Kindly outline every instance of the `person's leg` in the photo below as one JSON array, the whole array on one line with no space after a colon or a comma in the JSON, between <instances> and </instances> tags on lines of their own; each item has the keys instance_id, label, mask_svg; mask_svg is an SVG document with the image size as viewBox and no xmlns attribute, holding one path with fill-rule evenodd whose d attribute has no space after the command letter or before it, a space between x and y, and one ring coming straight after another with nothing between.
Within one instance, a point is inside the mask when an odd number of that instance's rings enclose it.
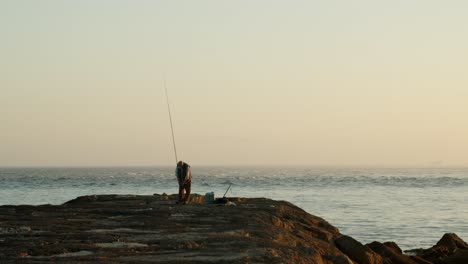
<instances>
[{"instance_id":1,"label":"person's leg","mask_svg":"<svg viewBox=\"0 0 468 264\"><path fill-rule=\"evenodd\" d=\"M184 204L188 203L190 201L191 187L191 181L190 181L188 182L187 182L184 186L186 194L185 195L184 200Z\"/></svg>"},{"instance_id":2,"label":"person's leg","mask_svg":"<svg viewBox=\"0 0 468 264\"><path fill-rule=\"evenodd\" d=\"M179 185L179 189L178 202L176 203L179 203L183 201L184 193L184 185Z\"/></svg>"}]
</instances>

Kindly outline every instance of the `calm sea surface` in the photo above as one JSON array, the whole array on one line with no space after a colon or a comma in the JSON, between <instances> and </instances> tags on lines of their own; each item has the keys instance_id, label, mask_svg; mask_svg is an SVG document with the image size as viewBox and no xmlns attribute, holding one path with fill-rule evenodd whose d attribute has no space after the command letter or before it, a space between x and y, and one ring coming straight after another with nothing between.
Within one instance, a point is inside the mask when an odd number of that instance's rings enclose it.
<instances>
[{"instance_id":1,"label":"calm sea surface","mask_svg":"<svg viewBox=\"0 0 468 264\"><path fill-rule=\"evenodd\" d=\"M228 185L232 183L232 189L227 196L262 197L290 201L312 214L322 217L338 228L343 233L351 236L364 243L375 241L395 241L404 249L433 246L445 232L454 232L468 242L468 169L321 169L299 168L255 168L193 167L193 192L201 194L211 191L218 197L223 195ZM166 167L152 168L0 168L0 205L39 204L60 204L79 196L93 194L131 194L176 193L178 189L173 168Z\"/></svg>"}]
</instances>

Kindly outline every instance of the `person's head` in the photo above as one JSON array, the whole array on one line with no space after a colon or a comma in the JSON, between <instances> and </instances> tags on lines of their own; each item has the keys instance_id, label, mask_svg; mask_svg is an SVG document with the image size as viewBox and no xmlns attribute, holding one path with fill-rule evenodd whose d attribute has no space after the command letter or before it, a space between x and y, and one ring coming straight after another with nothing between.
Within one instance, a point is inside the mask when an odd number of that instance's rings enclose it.
<instances>
[{"instance_id":1,"label":"person's head","mask_svg":"<svg viewBox=\"0 0 468 264\"><path fill-rule=\"evenodd\" d=\"M183 161L180 161L177 163L177 167L181 167L185 164L184 163Z\"/></svg>"}]
</instances>

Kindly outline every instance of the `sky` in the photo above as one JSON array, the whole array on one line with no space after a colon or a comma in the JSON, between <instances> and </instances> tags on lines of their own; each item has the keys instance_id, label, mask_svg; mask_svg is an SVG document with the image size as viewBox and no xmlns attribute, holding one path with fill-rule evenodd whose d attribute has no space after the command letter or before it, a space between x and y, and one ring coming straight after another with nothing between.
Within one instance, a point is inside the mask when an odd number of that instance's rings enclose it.
<instances>
[{"instance_id":1,"label":"sky","mask_svg":"<svg viewBox=\"0 0 468 264\"><path fill-rule=\"evenodd\" d=\"M164 84L165 78L172 113L178 157L194 166L250 165L255 166L299 166L418 167L468 166L468 1L408 0L382 1L375 0L279 1L204 1L41 0L0 0L0 166L146 166L175 164Z\"/></svg>"}]
</instances>

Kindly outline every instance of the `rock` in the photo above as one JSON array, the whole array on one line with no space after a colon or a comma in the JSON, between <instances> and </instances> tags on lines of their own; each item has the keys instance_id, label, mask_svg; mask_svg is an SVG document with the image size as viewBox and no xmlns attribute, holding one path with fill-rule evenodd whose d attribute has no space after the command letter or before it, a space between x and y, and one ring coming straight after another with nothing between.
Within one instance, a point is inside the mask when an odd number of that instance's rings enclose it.
<instances>
[{"instance_id":1,"label":"rock","mask_svg":"<svg viewBox=\"0 0 468 264\"><path fill-rule=\"evenodd\" d=\"M437 243L437 244L429 249L423 250L419 250L415 251L418 256L431 263L443 264L468 263L468 247L467 243L463 241L460 237L453 233L446 233Z\"/></svg>"},{"instance_id":2,"label":"rock","mask_svg":"<svg viewBox=\"0 0 468 264\"><path fill-rule=\"evenodd\" d=\"M27 226L22 226L18 227L18 232L20 233L24 233L31 232L31 227Z\"/></svg>"},{"instance_id":3,"label":"rock","mask_svg":"<svg viewBox=\"0 0 468 264\"><path fill-rule=\"evenodd\" d=\"M384 244L375 241L367 245L370 249L378 254L384 259L385 263L404 264L417 264L419 263L412 259L408 256L403 255L401 250L396 243L390 242L384 243Z\"/></svg>"},{"instance_id":4,"label":"rock","mask_svg":"<svg viewBox=\"0 0 468 264\"><path fill-rule=\"evenodd\" d=\"M392 249L394 251L399 254L403 254L403 252L399 246L394 242L384 242L383 245L385 245L388 249Z\"/></svg>"},{"instance_id":5,"label":"rock","mask_svg":"<svg viewBox=\"0 0 468 264\"><path fill-rule=\"evenodd\" d=\"M58 258L60 263L222 263L300 263L333 264L468 264L468 245L455 234L446 234L433 248L410 251L418 256L405 256L395 242L362 244L351 237L341 234L338 229L323 219L312 215L288 202L271 200L263 198L229 198L230 206L205 203L205 196L194 194L190 203L186 205L175 205L177 194L149 195L95 195L79 197L62 205L20 206L0 206L0 263L43 263L56 262Z\"/></svg>"},{"instance_id":6,"label":"rock","mask_svg":"<svg viewBox=\"0 0 468 264\"><path fill-rule=\"evenodd\" d=\"M363 245L359 242L353 238L345 235L344 235L339 238L335 240L335 243L339 249L355 262L361 264L383 264L383 258L374 252L368 247Z\"/></svg>"},{"instance_id":7,"label":"rock","mask_svg":"<svg viewBox=\"0 0 468 264\"><path fill-rule=\"evenodd\" d=\"M452 233L445 233L442 238L437 242L436 247L442 247L447 249L452 252L457 250L460 249L468 249L468 245L459 237L456 234Z\"/></svg>"},{"instance_id":8,"label":"rock","mask_svg":"<svg viewBox=\"0 0 468 264\"><path fill-rule=\"evenodd\" d=\"M413 261L419 264L432 264L432 263L418 256L409 256Z\"/></svg>"},{"instance_id":9,"label":"rock","mask_svg":"<svg viewBox=\"0 0 468 264\"><path fill-rule=\"evenodd\" d=\"M21 226L17 227L13 226L14 227L10 227L4 228L6 227L0 227L0 234L19 234L28 233L32 231L31 227L27 226Z\"/></svg>"},{"instance_id":10,"label":"rock","mask_svg":"<svg viewBox=\"0 0 468 264\"><path fill-rule=\"evenodd\" d=\"M174 205L178 195L153 195L145 196L133 195L95 195L79 197L62 205L52 206L29 206L17 207L13 214L10 206L0 206L1 240L0 262L14 263L26 258L31 262L45 263L60 258L60 262L83 263L142 263L146 262L175 263L187 262L206 263L332 263L352 264L351 260L332 243L340 236L339 230L321 218L314 216L287 202L258 198L229 198L229 206L224 205L206 204L204 196L194 194L189 205Z\"/></svg>"},{"instance_id":11,"label":"rock","mask_svg":"<svg viewBox=\"0 0 468 264\"><path fill-rule=\"evenodd\" d=\"M455 252L451 255L445 258L442 263L447 264L464 264L468 263L468 250L463 249Z\"/></svg>"}]
</instances>

